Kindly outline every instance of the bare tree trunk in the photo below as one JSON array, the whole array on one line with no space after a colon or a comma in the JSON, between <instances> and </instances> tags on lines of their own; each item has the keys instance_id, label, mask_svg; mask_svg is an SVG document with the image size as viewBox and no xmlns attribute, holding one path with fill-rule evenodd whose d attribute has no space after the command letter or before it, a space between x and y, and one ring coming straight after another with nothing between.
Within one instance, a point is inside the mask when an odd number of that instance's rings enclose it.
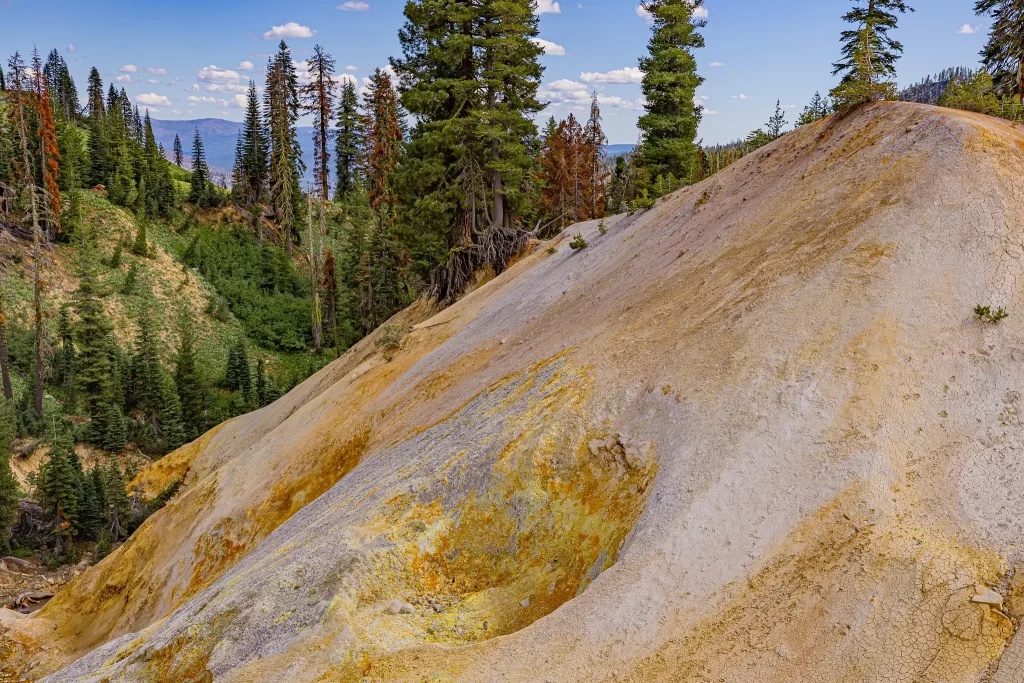
<instances>
[{"instance_id":1,"label":"bare tree trunk","mask_svg":"<svg viewBox=\"0 0 1024 683\"><path fill-rule=\"evenodd\" d=\"M311 290L312 314L312 332L314 348L319 349L321 345L321 322L320 318L317 279L317 257L312 225L312 193L307 186L307 216Z\"/></svg>"},{"instance_id":2,"label":"bare tree trunk","mask_svg":"<svg viewBox=\"0 0 1024 683\"><path fill-rule=\"evenodd\" d=\"M6 400L13 400L13 392L10 377L9 359L6 338L6 320L3 314L2 307L2 302L0 302L0 379L2 379L2 385L3 395Z\"/></svg>"},{"instance_id":3,"label":"bare tree trunk","mask_svg":"<svg viewBox=\"0 0 1024 683\"><path fill-rule=\"evenodd\" d=\"M42 334L41 293L39 272L40 244L40 235L39 212L37 205L37 191L31 170L32 166L27 144L27 129L24 117L23 91L14 95L18 100L14 105L17 110L20 138L20 144L29 192L33 231L33 249L32 254L33 268L34 307L35 329L35 397L34 405L37 416L42 416L43 400Z\"/></svg>"}]
</instances>

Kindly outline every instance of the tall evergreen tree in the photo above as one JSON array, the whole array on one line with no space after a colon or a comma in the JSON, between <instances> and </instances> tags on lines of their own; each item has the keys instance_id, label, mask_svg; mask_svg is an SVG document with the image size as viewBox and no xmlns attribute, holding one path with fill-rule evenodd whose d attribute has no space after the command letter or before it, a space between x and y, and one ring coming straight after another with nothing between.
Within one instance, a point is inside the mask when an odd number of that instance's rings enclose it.
<instances>
[{"instance_id":1,"label":"tall evergreen tree","mask_svg":"<svg viewBox=\"0 0 1024 683\"><path fill-rule=\"evenodd\" d=\"M988 73L992 75L994 88L997 94L1016 97L1018 103L1024 102L1024 3L1020 0L976 0L975 11L978 15L988 15L992 20L992 26L985 48L981 51L982 61Z\"/></svg>"},{"instance_id":2,"label":"tall evergreen tree","mask_svg":"<svg viewBox=\"0 0 1024 683\"><path fill-rule=\"evenodd\" d=\"M179 334L174 377L186 430L187 437L192 438L199 436L205 424L204 411L204 390L197 366L196 329L190 313L184 309L179 324Z\"/></svg>"},{"instance_id":3,"label":"tall evergreen tree","mask_svg":"<svg viewBox=\"0 0 1024 683\"><path fill-rule=\"evenodd\" d=\"M110 464L105 473L105 492L107 500L107 516L109 523L109 531L114 540L127 536L127 529L131 514L131 507L127 492L123 473L116 458L112 458Z\"/></svg>"},{"instance_id":4,"label":"tall evergreen tree","mask_svg":"<svg viewBox=\"0 0 1024 683\"><path fill-rule=\"evenodd\" d=\"M168 380L164 388L162 396L163 400L160 417L161 432L164 454L169 453L179 448L187 443L186 431L183 422L182 409L177 390L173 383Z\"/></svg>"},{"instance_id":5,"label":"tall evergreen tree","mask_svg":"<svg viewBox=\"0 0 1024 683\"><path fill-rule=\"evenodd\" d=\"M269 134L269 185L271 205L276 219L281 228L282 241L290 254L293 245L299 241L299 229L301 217L301 194L300 179L305 167L302 161L300 148L297 138L296 126L300 111L297 77L289 48L282 40L278 52L269 61L264 107Z\"/></svg>"},{"instance_id":6,"label":"tall evergreen tree","mask_svg":"<svg viewBox=\"0 0 1024 683\"><path fill-rule=\"evenodd\" d=\"M12 387L9 355L7 339L7 320L5 316L5 288L0 287L0 389L2 389L2 398L7 401L13 401L14 396Z\"/></svg>"},{"instance_id":7,"label":"tall evergreen tree","mask_svg":"<svg viewBox=\"0 0 1024 683\"><path fill-rule=\"evenodd\" d=\"M316 45L312 56L307 60L309 83L300 90L306 110L312 114L314 157L313 168L314 186L319 197L324 200L328 200L329 190L329 142L331 122L334 116L334 83L333 78L336 61L320 45Z\"/></svg>"},{"instance_id":8,"label":"tall evergreen tree","mask_svg":"<svg viewBox=\"0 0 1024 683\"><path fill-rule=\"evenodd\" d=\"M97 294L94 273L93 237L90 231L83 229L80 237L79 252L79 287L75 296L75 307L78 317L74 332L78 354L77 371L75 375L75 385L78 396L82 398L84 411L96 422L92 437L94 441L101 442L105 432L105 426L102 422L102 409L109 399L112 387L109 342L111 327Z\"/></svg>"},{"instance_id":9,"label":"tall evergreen tree","mask_svg":"<svg viewBox=\"0 0 1024 683\"><path fill-rule=\"evenodd\" d=\"M831 93L838 107L848 107L875 100L895 98L895 64L903 52L902 44L888 34L898 26L897 14L915 11L902 0L857 0L856 6L842 17L844 21L857 27L841 32L842 58L833 65L833 75L843 74L841 83Z\"/></svg>"},{"instance_id":10,"label":"tall evergreen tree","mask_svg":"<svg viewBox=\"0 0 1024 683\"><path fill-rule=\"evenodd\" d=\"M403 105L416 119L402 185L409 202L407 223L421 227L420 234L408 240L415 248L414 259L444 263L433 275L432 293L446 303L458 296L477 267L487 264L499 273L527 242L527 233L519 228L530 194L524 191L532 179L536 132L533 116L544 107L535 98L543 70L538 61L543 50L533 41L538 36L538 19L529 0L485 0L475 3L416 0L405 5L406 23L399 35L404 57L391 61L401 79Z\"/></svg>"},{"instance_id":11,"label":"tall evergreen tree","mask_svg":"<svg viewBox=\"0 0 1024 683\"><path fill-rule=\"evenodd\" d=\"M102 80L98 71L95 67L92 67L88 79L87 100L87 112L90 119L101 119L105 110L104 105Z\"/></svg>"},{"instance_id":12,"label":"tall evergreen tree","mask_svg":"<svg viewBox=\"0 0 1024 683\"><path fill-rule=\"evenodd\" d=\"M265 196L269 150L260 110L255 84L250 80L248 93L246 113L242 132L239 139L239 176L240 186L239 191L244 204L251 207L262 201Z\"/></svg>"},{"instance_id":13,"label":"tall evergreen tree","mask_svg":"<svg viewBox=\"0 0 1024 683\"><path fill-rule=\"evenodd\" d=\"M10 463L11 446L16 436L16 420L13 402L0 397L0 552L6 553L10 552L10 540L11 530L18 518L19 484L13 473Z\"/></svg>"},{"instance_id":14,"label":"tall evergreen tree","mask_svg":"<svg viewBox=\"0 0 1024 683\"><path fill-rule=\"evenodd\" d=\"M174 140L173 147L174 164L179 167L183 167L184 161L184 157L182 145L178 135L176 132Z\"/></svg>"},{"instance_id":15,"label":"tall evergreen tree","mask_svg":"<svg viewBox=\"0 0 1024 683\"><path fill-rule=\"evenodd\" d=\"M209 170L205 158L205 153L201 137L197 126L195 130L192 151L192 165L191 178L190 201L198 207L207 206L210 190L209 183Z\"/></svg>"},{"instance_id":16,"label":"tall evergreen tree","mask_svg":"<svg viewBox=\"0 0 1024 683\"><path fill-rule=\"evenodd\" d=\"M337 115L336 146L335 152L336 162L336 179L335 195L337 199L343 198L354 189L360 166L360 150L363 144L363 118L359 110L355 84L348 79L342 83Z\"/></svg>"},{"instance_id":17,"label":"tall evergreen tree","mask_svg":"<svg viewBox=\"0 0 1024 683\"><path fill-rule=\"evenodd\" d=\"M135 345L135 354L132 365L134 405L144 412L151 421L155 421L163 403L162 395L164 382L156 333L152 315L148 309L142 313L138 323L138 333Z\"/></svg>"},{"instance_id":18,"label":"tall evergreen tree","mask_svg":"<svg viewBox=\"0 0 1024 683\"><path fill-rule=\"evenodd\" d=\"M69 459L68 449L62 443L52 443L49 460L40 469L39 476L40 502L50 521L54 555L59 556L63 555L68 546L72 543L72 528L77 512L76 478L74 470Z\"/></svg>"},{"instance_id":19,"label":"tall evergreen tree","mask_svg":"<svg viewBox=\"0 0 1024 683\"><path fill-rule=\"evenodd\" d=\"M775 140L781 137L786 124L786 120L785 113L781 106L781 101L778 99L774 113L767 123L767 133L771 140Z\"/></svg>"},{"instance_id":20,"label":"tall evergreen tree","mask_svg":"<svg viewBox=\"0 0 1024 683\"><path fill-rule=\"evenodd\" d=\"M642 91L646 100L645 111L638 123L643 135L643 160L652 177L673 175L681 180L689 177L697 152L695 141L702 114L701 106L694 104L696 89L705 81L697 72L694 50L704 47L704 39L697 30L707 25L703 19L694 19L704 0L651 0L642 4L653 20L652 35L648 44L648 55L640 60L640 67L643 72Z\"/></svg>"}]
</instances>

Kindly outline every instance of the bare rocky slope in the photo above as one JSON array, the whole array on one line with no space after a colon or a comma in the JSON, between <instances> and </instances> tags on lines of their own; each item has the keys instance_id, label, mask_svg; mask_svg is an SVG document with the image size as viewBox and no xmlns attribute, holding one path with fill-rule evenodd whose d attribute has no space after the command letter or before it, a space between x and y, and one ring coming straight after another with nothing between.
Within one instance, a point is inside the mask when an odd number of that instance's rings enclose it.
<instances>
[{"instance_id":1,"label":"bare rocky slope","mask_svg":"<svg viewBox=\"0 0 1024 683\"><path fill-rule=\"evenodd\" d=\"M1024 682L1024 638L1013 638L1024 609L1021 533L1024 516L1024 317L1015 278L1024 274L1024 131L995 119L912 104L877 104L800 129L699 185L676 193L646 213L578 226L590 246L575 253L564 236L443 312L419 304L400 318L412 328L394 361L384 362L370 338L274 405L228 423L143 472L140 482L154 493L184 475L183 491L118 551L80 577L33 617L1 613L0 657L8 675L62 682L459 681ZM1009 319L984 324L972 311L976 304L1006 307Z\"/></svg>"}]
</instances>

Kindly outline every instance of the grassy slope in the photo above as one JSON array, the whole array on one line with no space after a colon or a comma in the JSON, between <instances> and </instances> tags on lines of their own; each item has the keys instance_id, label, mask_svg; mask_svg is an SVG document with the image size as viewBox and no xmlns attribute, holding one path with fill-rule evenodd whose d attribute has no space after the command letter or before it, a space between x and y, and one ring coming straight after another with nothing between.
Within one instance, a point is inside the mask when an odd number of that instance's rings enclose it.
<instances>
[{"instance_id":1,"label":"grassy slope","mask_svg":"<svg viewBox=\"0 0 1024 683\"><path fill-rule=\"evenodd\" d=\"M174 254L175 249L182 249L182 240L162 223L149 223L148 230L151 258L137 257L129 251L138 228L131 214L110 204L100 193L86 190L83 194L85 222L96 227L99 254L103 262L97 266L97 274L105 308L114 326L116 340L127 349L136 335L138 319L147 308L160 329L162 355L168 362L172 356L177 322L183 308L191 311L200 329L201 364L208 374L219 372L226 360L226 349L242 333L240 324L232 318L220 323L204 313L213 290L198 273L183 268ZM44 313L47 325L55 334L60 306L72 303L78 284L78 249L73 245L57 244L50 250L43 268L44 286ZM18 327L31 325L31 263L26 245L6 243L0 246L0 257L7 265L4 285L7 290L11 317ZM139 274L132 294L126 296L120 291L133 264L138 264ZM119 240L124 240L120 268L112 269L106 265Z\"/></svg>"}]
</instances>

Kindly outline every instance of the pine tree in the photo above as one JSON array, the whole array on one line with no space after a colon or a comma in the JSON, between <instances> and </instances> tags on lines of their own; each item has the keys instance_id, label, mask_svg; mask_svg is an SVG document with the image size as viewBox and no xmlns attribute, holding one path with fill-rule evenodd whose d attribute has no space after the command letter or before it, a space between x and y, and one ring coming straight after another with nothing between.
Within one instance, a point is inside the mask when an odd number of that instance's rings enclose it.
<instances>
[{"instance_id":1,"label":"pine tree","mask_svg":"<svg viewBox=\"0 0 1024 683\"><path fill-rule=\"evenodd\" d=\"M880 99L895 99L895 64L903 50L902 44L889 36L889 32L897 27L898 20L896 12L903 13L915 11L902 0L857 0L857 5L842 18L845 22L855 25L856 29L843 31L841 35L843 46L841 59L833 65L833 75L844 74L841 83L831 93L838 107L848 107Z\"/></svg>"},{"instance_id":2,"label":"pine tree","mask_svg":"<svg viewBox=\"0 0 1024 683\"><path fill-rule=\"evenodd\" d=\"M67 449L60 444L55 443L51 445L50 458L40 469L39 476L40 502L52 525L53 548L55 556L62 556L66 548L72 541L72 526L77 513L76 479L74 471L69 460Z\"/></svg>"},{"instance_id":3,"label":"pine tree","mask_svg":"<svg viewBox=\"0 0 1024 683\"><path fill-rule=\"evenodd\" d=\"M184 157L182 145L178 134L175 134L173 146L174 164L179 167L183 167L184 161Z\"/></svg>"},{"instance_id":4,"label":"pine tree","mask_svg":"<svg viewBox=\"0 0 1024 683\"><path fill-rule=\"evenodd\" d=\"M139 321L139 327L135 345L135 354L132 366L132 375L134 391L134 404L147 415L150 420L154 421L162 407L164 382L156 334L151 314L148 309L143 311Z\"/></svg>"},{"instance_id":5,"label":"pine tree","mask_svg":"<svg viewBox=\"0 0 1024 683\"><path fill-rule=\"evenodd\" d=\"M786 123L786 119L785 114L781 106L781 101L779 100L776 105L775 111L773 115L769 120L766 127L769 138L773 141L778 139L782 136Z\"/></svg>"},{"instance_id":6,"label":"pine tree","mask_svg":"<svg viewBox=\"0 0 1024 683\"><path fill-rule=\"evenodd\" d=\"M266 191L267 170L269 150L261 116L255 84L250 80L247 102L246 114L242 133L239 138L238 160L239 192L245 205L251 207L262 201ZM263 212L259 210L253 211L258 214Z\"/></svg>"},{"instance_id":7,"label":"pine tree","mask_svg":"<svg viewBox=\"0 0 1024 683\"><path fill-rule=\"evenodd\" d=\"M0 287L0 389L2 389L2 398L7 401L13 401L14 396L11 378L11 374L7 338L7 320L4 313L5 309L4 301L5 297L5 291L4 287Z\"/></svg>"},{"instance_id":8,"label":"pine tree","mask_svg":"<svg viewBox=\"0 0 1024 683\"><path fill-rule=\"evenodd\" d=\"M123 473L116 458L112 458L109 467L105 469L104 486L107 502L107 518L109 522L109 532L115 541L126 536L131 514L131 507L127 492Z\"/></svg>"},{"instance_id":9,"label":"pine tree","mask_svg":"<svg viewBox=\"0 0 1024 683\"><path fill-rule=\"evenodd\" d=\"M11 530L18 518L19 486L10 465L11 446L16 436L16 420L13 402L0 397L0 553L8 553L10 549L10 540Z\"/></svg>"},{"instance_id":10,"label":"pine tree","mask_svg":"<svg viewBox=\"0 0 1024 683\"><path fill-rule=\"evenodd\" d=\"M337 181L335 191L335 199L341 199L354 189L357 175L360 170L360 150L363 144L363 119L359 109L358 100L354 83L346 79L342 84L337 115L336 146L335 152Z\"/></svg>"},{"instance_id":11,"label":"pine tree","mask_svg":"<svg viewBox=\"0 0 1024 683\"><path fill-rule=\"evenodd\" d=\"M269 62L265 98L265 117L269 130L269 179L270 201L276 219L282 230L282 240L290 255L293 244L299 242L299 229L301 217L301 196L300 179L305 167L302 161L296 130L300 109L297 77L289 48L282 40L278 52Z\"/></svg>"},{"instance_id":12,"label":"pine tree","mask_svg":"<svg viewBox=\"0 0 1024 683\"><path fill-rule=\"evenodd\" d=\"M105 111L104 105L102 80L97 69L93 67L90 72L88 80L87 99L87 112L90 119L98 120L102 118Z\"/></svg>"},{"instance_id":13,"label":"pine tree","mask_svg":"<svg viewBox=\"0 0 1024 683\"><path fill-rule=\"evenodd\" d=\"M976 0L975 11L978 15L988 15L992 20L992 25L986 45L981 54L986 69L992 76L996 94L1016 97L1018 103L1024 102L1024 4L1019 0Z\"/></svg>"},{"instance_id":14,"label":"pine tree","mask_svg":"<svg viewBox=\"0 0 1024 683\"><path fill-rule=\"evenodd\" d=\"M41 251L46 241L42 223L45 208L44 193L36 182L35 169L40 168L45 177L45 143L41 145L40 166L35 166L30 149L30 137L27 121L31 112L26 112L33 97L38 98L41 86L41 66L37 51L33 57L33 67L36 92L33 92L33 80L28 77L28 72L17 50L8 62L11 80L11 88L6 101L20 153L16 166L16 175L21 184L22 192L27 195L32 228L32 250L33 304L35 336L35 378L34 407L37 418L42 418L44 385L43 347L42 284L40 274Z\"/></svg>"},{"instance_id":15,"label":"pine tree","mask_svg":"<svg viewBox=\"0 0 1024 683\"><path fill-rule=\"evenodd\" d=\"M590 116L584 130L585 157L584 161L589 175L588 187L590 204L589 219L604 217L606 203L605 192L606 174L603 161L605 155L607 139L601 125L601 115L597 93L593 92L592 98Z\"/></svg>"},{"instance_id":16,"label":"pine tree","mask_svg":"<svg viewBox=\"0 0 1024 683\"><path fill-rule=\"evenodd\" d=\"M335 60L319 45L315 45L313 54L307 62L310 82L300 90L306 110L312 113L314 157L313 167L314 179L314 186L319 197L324 200L328 200L329 188L329 142L331 121L334 115L334 84L333 79Z\"/></svg>"},{"instance_id":17,"label":"pine tree","mask_svg":"<svg viewBox=\"0 0 1024 683\"><path fill-rule=\"evenodd\" d=\"M2 66L0 66L0 91L6 91L6 83Z\"/></svg>"},{"instance_id":18,"label":"pine tree","mask_svg":"<svg viewBox=\"0 0 1024 683\"><path fill-rule=\"evenodd\" d=\"M69 309L66 305L61 307L58 323L58 330L61 344L59 362L57 363L59 380L65 396L65 407L69 412L74 403L74 393L73 389L74 379L74 370L76 363L76 354L73 339L73 331Z\"/></svg>"},{"instance_id":19,"label":"pine tree","mask_svg":"<svg viewBox=\"0 0 1024 683\"><path fill-rule=\"evenodd\" d=\"M106 432L103 439L102 445L104 449L113 453L119 453L124 450L126 443L126 428L123 414L116 402L111 401L104 409L105 414Z\"/></svg>"},{"instance_id":20,"label":"pine tree","mask_svg":"<svg viewBox=\"0 0 1024 683\"><path fill-rule=\"evenodd\" d=\"M697 10L703 6L703 0L652 0L642 3L653 19L652 35L648 44L648 56L640 59L640 67L643 72L642 91L646 100L645 111L638 123L643 135L643 162L652 177L673 175L683 180L689 176L697 151L695 141L702 114L700 106L693 103L697 88L705 81L697 73L693 50L704 47L704 39L697 30L707 25L703 19L694 19Z\"/></svg>"},{"instance_id":21,"label":"pine tree","mask_svg":"<svg viewBox=\"0 0 1024 683\"><path fill-rule=\"evenodd\" d=\"M168 381L162 394L163 401L160 414L161 434L163 442L163 450L165 454L176 450L187 443L186 435L182 415L182 409L177 390L173 383Z\"/></svg>"},{"instance_id":22,"label":"pine tree","mask_svg":"<svg viewBox=\"0 0 1024 683\"><path fill-rule=\"evenodd\" d=\"M198 207L203 207L207 205L210 192L209 183L209 170L205 158L205 154L200 134L197 126L194 135L192 154L192 167L191 178L190 201Z\"/></svg>"},{"instance_id":23,"label":"pine tree","mask_svg":"<svg viewBox=\"0 0 1024 683\"><path fill-rule=\"evenodd\" d=\"M831 108L826 97L823 98L817 90L814 96L809 104L805 107L798 120L797 127L807 125L828 116Z\"/></svg>"},{"instance_id":24,"label":"pine tree","mask_svg":"<svg viewBox=\"0 0 1024 683\"><path fill-rule=\"evenodd\" d=\"M241 392L246 402L251 403L253 399L252 392L251 369L249 362L246 344L244 337L240 337L234 346L229 350L228 363L226 371L225 385L229 390Z\"/></svg>"},{"instance_id":25,"label":"pine tree","mask_svg":"<svg viewBox=\"0 0 1024 683\"><path fill-rule=\"evenodd\" d=\"M417 234L404 236L415 249L412 257L423 264L442 263L434 272L431 293L443 302L450 302L461 293L476 268L488 264L500 273L529 240L520 225L529 201L535 153L536 128L532 117L544 107L535 99L543 71L538 59L543 50L532 41L538 36L538 19L529 0L484 0L474 4L418 0L406 4L406 23L399 35L405 57L391 61L401 79L403 105L416 119L401 184L408 199L407 223L418 225Z\"/></svg>"},{"instance_id":26,"label":"pine tree","mask_svg":"<svg viewBox=\"0 0 1024 683\"><path fill-rule=\"evenodd\" d=\"M268 382L266 372L264 359L261 355L257 360L256 374L255 395L258 407L262 407L268 404Z\"/></svg>"},{"instance_id":27,"label":"pine tree","mask_svg":"<svg viewBox=\"0 0 1024 683\"><path fill-rule=\"evenodd\" d=\"M196 335L195 324L186 308L182 314L179 324L179 340L176 357L175 380L187 437L192 438L199 436L205 423L204 412L204 390L196 364Z\"/></svg>"},{"instance_id":28,"label":"pine tree","mask_svg":"<svg viewBox=\"0 0 1024 683\"><path fill-rule=\"evenodd\" d=\"M78 354L77 371L73 382L77 393L82 399L84 411L96 422L92 437L95 442L101 442L105 432L101 410L109 398L112 387L109 342L111 327L95 289L94 273L93 238L91 231L83 229L79 246L79 287L76 293L74 306L79 318L73 330Z\"/></svg>"}]
</instances>

